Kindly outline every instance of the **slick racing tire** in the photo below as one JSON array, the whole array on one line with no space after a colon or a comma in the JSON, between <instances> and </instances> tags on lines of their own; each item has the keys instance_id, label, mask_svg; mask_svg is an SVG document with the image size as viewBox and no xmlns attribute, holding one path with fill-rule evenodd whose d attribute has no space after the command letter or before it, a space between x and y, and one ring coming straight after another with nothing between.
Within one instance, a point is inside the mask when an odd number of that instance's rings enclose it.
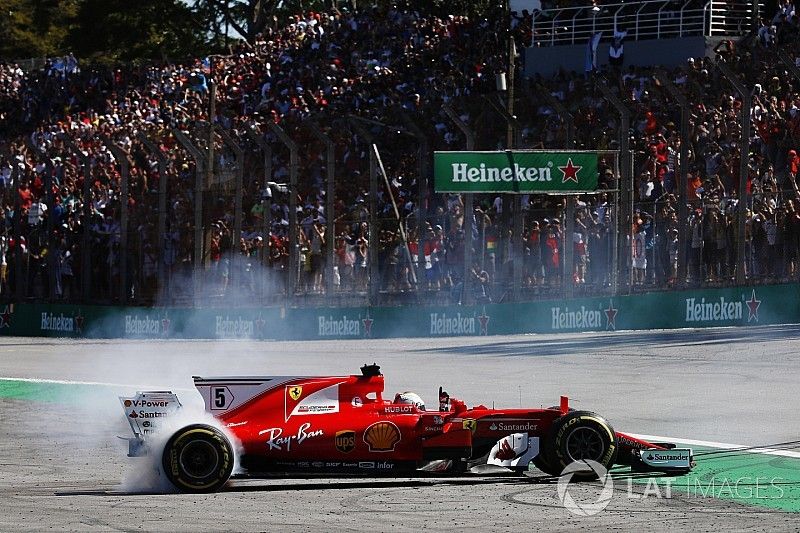
<instances>
[{"instance_id":1,"label":"slick racing tire","mask_svg":"<svg viewBox=\"0 0 800 533\"><path fill-rule=\"evenodd\" d=\"M617 455L617 445L616 434L608 422L597 414L587 411L574 411L554 421L548 434L543 440L539 456L534 459L534 464L545 473L558 477L567 466L577 461L593 460L608 470L613 466ZM576 479L594 479L598 476L593 470L582 472L574 472L572 476Z\"/></svg>"},{"instance_id":2,"label":"slick racing tire","mask_svg":"<svg viewBox=\"0 0 800 533\"><path fill-rule=\"evenodd\" d=\"M165 474L172 484L181 492L204 493L217 491L228 481L234 466L234 451L230 442L220 430L204 424L197 424L184 427L171 436L163 450L162 463Z\"/></svg>"}]
</instances>

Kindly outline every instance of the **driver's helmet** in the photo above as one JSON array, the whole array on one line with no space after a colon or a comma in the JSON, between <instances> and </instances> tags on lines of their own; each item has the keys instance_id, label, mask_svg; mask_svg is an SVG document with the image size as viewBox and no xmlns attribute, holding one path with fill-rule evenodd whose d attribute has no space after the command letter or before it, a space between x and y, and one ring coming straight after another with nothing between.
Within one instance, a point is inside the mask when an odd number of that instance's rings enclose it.
<instances>
[{"instance_id":1,"label":"driver's helmet","mask_svg":"<svg viewBox=\"0 0 800 533\"><path fill-rule=\"evenodd\" d=\"M424 402L420 396L413 392L408 391L396 394L394 401L395 404L403 404L412 405L416 406L418 410L425 410Z\"/></svg>"}]
</instances>

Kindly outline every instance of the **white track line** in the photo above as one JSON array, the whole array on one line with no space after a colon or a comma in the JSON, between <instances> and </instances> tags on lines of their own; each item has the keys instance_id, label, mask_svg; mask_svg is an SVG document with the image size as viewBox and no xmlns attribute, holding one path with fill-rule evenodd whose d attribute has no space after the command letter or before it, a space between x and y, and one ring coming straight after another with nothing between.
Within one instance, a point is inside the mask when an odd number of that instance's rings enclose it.
<instances>
[{"instance_id":1,"label":"white track line","mask_svg":"<svg viewBox=\"0 0 800 533\"><path fill-rule=\"evenodd\" d=\"M127 388L143 390L149 390L164 389L164 386L151 386L139 384L127 384L103 382L87 381L59 380L50 379L30 378L6 377L0 376L0 381L12 381L32 383L70 385L75 385L98 386L108 387ZM180 391L192 391L195 389L185 388L170 388L171 390Z\"/></svg>"},{"instance_id":2,"label":"white track line","mask_svg":"<svg viewBox=\"0 0 800 533\"><path fill-rule=\"evenodd\" d=\"M737 450L742 452L785 457L800 459L800 452L788 450L775 449L766 447L759 447L754 449L750 446L745 445L689 439L674 438L663 436L629 434L633 437L651 442L669 442L677 444L715 448L735 451Z\"/></svg>"}]
</instances>

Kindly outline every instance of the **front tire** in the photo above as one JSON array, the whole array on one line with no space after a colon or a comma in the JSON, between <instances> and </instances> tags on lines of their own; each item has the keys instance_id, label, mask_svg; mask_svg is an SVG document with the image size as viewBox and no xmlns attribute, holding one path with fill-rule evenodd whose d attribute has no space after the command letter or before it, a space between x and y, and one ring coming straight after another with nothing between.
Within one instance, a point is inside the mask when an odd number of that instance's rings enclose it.
<instances>
[{"instance_id":1,"label":"front tire","mask_svg":"<svg viewBox=\"0 0 800 533\"><path fill-rule=\"evenodd\" d=\"M162 463L166 476L175 487L183 492L202 493L218 491L228 480L234 467L234 452L231 443L220 430L208 425L196 424L182 428L170 437L163 451Z\"/></svg>"},{"instance_id":2,"label":"front tire","mask_svg":"<svg viewBox=\"0 0 800 533\"><path fill-rule=\"evenodd\" d=\"M534 459L534 464L541 470L550 475L559 476L566 467L577 461L593 460L608 470L613 466L617 455L617 444L616 433L607 421L595 413L587 411L574 411L554 421L548 435L544 438L539 456ZM585 472L573 472L575 479L594 479L598 476L592 470Z\"/></svg>"}]
</instances>

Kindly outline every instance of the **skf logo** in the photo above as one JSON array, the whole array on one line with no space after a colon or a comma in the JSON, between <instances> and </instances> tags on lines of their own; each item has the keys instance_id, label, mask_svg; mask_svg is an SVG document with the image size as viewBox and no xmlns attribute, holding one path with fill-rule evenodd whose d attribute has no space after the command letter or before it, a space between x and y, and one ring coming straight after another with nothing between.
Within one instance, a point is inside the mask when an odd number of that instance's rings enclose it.
<instances>
[{"instance_id":1,"label":"skf logo","mask_svg":"<svg viewBox=\"0 0 800 533\"><path fill-rule=\"evenodd\" d=\"M476 420L472 419L464 419L462 423L462 425L463 429L471 431L473 434L476 430L477 426Z\"/></svg>"},{"instance_id":2,"label":"skf logo","mask_svg":"<svg viewBox=\"0 0 800 533\"><path fill-rule=\"evenodd\" d=\"M293 386L288 389L288 391L289 395L292 400L296 401L300 398L302 394L302 390L303 390L301 386Z\"/></svg>"},{"instance_id":3,"label":"skf logo","mask_svg":"<svg viewBox=\"0 0 800 533\"><path fill-rule=\"evenodd\" d=\"M337 450L343 453L348 453L352 451L355 447L355 431L349 430L345 430L335 433L335 446Z\"/></svg>"}]
</instances>

